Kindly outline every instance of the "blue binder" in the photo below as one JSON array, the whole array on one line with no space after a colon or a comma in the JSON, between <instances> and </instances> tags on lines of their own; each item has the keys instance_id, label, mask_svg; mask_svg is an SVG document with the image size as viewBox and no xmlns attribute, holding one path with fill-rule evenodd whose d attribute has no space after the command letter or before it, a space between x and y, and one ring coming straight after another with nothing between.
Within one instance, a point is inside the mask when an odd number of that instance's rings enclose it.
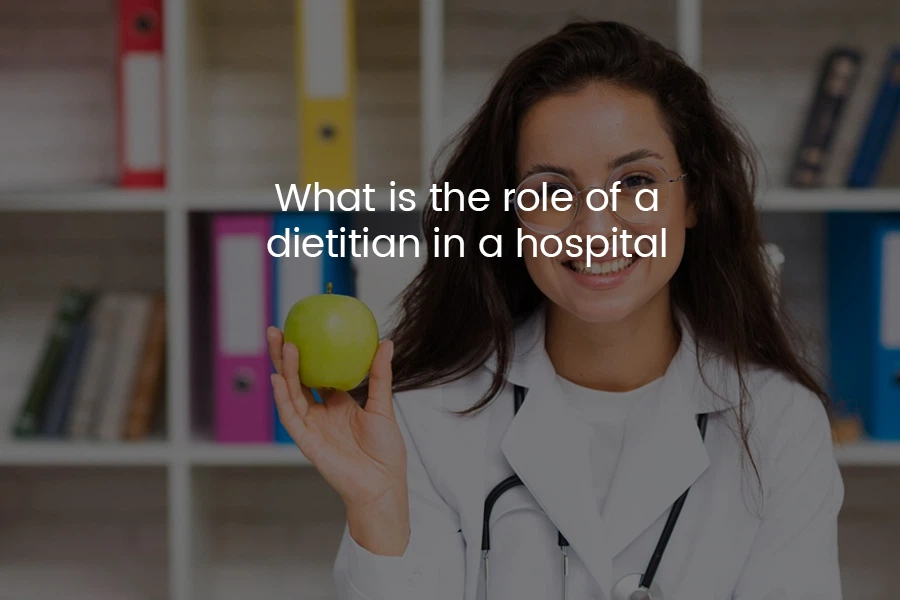
<instances>
[{"instance_id":1,"label":"blue binder","mask_svg":"<svg viewBox=\"0 0 900 600\"><path fill-rule=\"evenodd\" d=\"M861 139L855 160L848 178L848 187L868 187L875 184L889 144L895 130L900 110L900 45L892 50L885 64L881 86L875 98L870 118Z\"/></svg>"},{"instance_id":2,"label":"blue binder","mask_svg":"<svg viewBox=\"0 0 900 600\"><path fill-rule=\"evenodd\" d=\"M326 292L327 283L332 283L332 294L355 295L354 276L350 257L330 257L326 245L318 258L299 257L273 258L273 288L272 293L274 325L283 329L286 316L293 304L305 297ZM296 236L317 235L324 239L330 229L337 235L342 227L351 228L351 218L347 213L294 212L275 214L273 221L273 234L287 235L293 246ZM276 413L275 418L275 443L294 443L281 424Z\"/></svg>"},{"instance_id":3,"label":"blue binder","mask_svg":"<svg viewBox=\"0 0 900 600\"><path fill-rule=\"evenodd\" d=\"M828 216L828 274L831 381L831 393L840 412L859 415L869 436L878 440L900 440L900 215L833 213Z\"/></svg>"}]
</instances>

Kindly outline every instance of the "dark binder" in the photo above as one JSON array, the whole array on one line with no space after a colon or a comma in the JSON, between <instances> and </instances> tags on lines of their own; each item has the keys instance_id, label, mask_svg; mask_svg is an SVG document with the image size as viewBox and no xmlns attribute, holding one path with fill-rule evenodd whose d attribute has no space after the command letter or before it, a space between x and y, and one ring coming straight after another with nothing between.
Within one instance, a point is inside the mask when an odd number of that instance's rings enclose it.
<instances>
[{"instance_id":1,"label":"dark binder","mask_svg":"<svg viewBox=\"0 0 900 600\"><path fill-rule=\"evenodd\" d=\"M818 187L822 185L824 169L828 162L833 140L847 101L854 91L858 80L862 59L861 53L853 49L840 47L831 50L826 57L817 82L816 89L807 117L800 143L796 151L789 178L789 185L796 187Z\"/></svg>"}]
</instances>

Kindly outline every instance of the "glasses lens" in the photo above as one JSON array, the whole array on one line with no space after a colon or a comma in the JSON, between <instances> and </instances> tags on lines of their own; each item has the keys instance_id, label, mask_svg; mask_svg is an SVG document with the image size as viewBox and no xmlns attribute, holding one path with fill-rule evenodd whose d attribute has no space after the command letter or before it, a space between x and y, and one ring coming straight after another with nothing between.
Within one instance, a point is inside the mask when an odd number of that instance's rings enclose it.
<instances>
[{"instance_id":1,"label":"glasses lens","mask_svg":"<svg viewBox=\"0 0 900 600\"><path fill-rule=\"evenodd\" d=\"M557 233L566 229L573 220L577 209L577 192L571 182L561 175L549 174L539 174L530 176L521 182L516 190L515 204L517 216L524 225L535 231L542 233Z\"/></svg>"},{"instance_id":2,"label":"glasses lens","mask_svg":"<svg viewBox=\"0 0 900 600\"><path fill-rule=\"evenodd\" d=\"M616 196L616 214L622 219L631 223L640 224L645 224L654 220L658 215L667 206L671 189L670 178L666 171L657 165L646 163L631 163L620 168L613 173L609 181L609 189L613 189L618 181L618 192Z\"/></svg>"}]
</instances>

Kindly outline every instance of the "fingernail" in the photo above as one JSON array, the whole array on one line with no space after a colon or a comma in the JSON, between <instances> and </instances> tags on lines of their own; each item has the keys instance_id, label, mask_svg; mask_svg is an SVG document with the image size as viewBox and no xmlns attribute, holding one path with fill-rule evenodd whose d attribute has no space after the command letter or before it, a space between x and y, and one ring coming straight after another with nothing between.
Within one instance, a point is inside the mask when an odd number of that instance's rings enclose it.
<instances>
[{"instance_id":1,"label":"fingernail","mask_svg":"<svg viewBox=\"0 0 900 600\"><path fill-rule=\"evenodd\" d=\"M392 340L388 340L389 349L388 352L388 361L392 360L394 353L394 344Z\"/></svg>"},{"instance_id":2,"label":"fingernail","mask_svg":"<svg viewBox=\"0 0 900 600\"><path fill-rule=\"evenodd\" d=\"M275 386L276 378L276 374L271 374L270 377L270 381L273 387Z\"/></svg>"}]
</instances>

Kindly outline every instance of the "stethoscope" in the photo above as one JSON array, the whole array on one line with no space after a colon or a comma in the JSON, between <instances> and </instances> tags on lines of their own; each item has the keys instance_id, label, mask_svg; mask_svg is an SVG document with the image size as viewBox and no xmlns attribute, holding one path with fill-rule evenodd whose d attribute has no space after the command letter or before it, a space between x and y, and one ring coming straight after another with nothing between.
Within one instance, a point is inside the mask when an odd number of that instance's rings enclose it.
<instances>
[{"instance_id":1,"label":"stethoscope","mask_svg":"<svg viewBox=\"0 0 900 600\"><path fill-rule=\"evenodd\" d=\"M662 532L644 573L638 573L627 575L618 581L612 591L612 600L663 600L662 593L654 578L689 492L689 487L673 504ZM485 595L485 600L488 598L490 537L490 520L493 507L501 496L509 490L524 484L518 476L514 474L502 481L492 489L485 499L481 546ZM568 582L569 566L568 555L569 543L562 533L558 531L558 544L561 553L563 578L562 599L568 600ZM523 386L514 385L514 414L517 414L525 399L526 391ZM697 421L704 442L708 414L698 414Z\"/></svg>"}]
</instances>

